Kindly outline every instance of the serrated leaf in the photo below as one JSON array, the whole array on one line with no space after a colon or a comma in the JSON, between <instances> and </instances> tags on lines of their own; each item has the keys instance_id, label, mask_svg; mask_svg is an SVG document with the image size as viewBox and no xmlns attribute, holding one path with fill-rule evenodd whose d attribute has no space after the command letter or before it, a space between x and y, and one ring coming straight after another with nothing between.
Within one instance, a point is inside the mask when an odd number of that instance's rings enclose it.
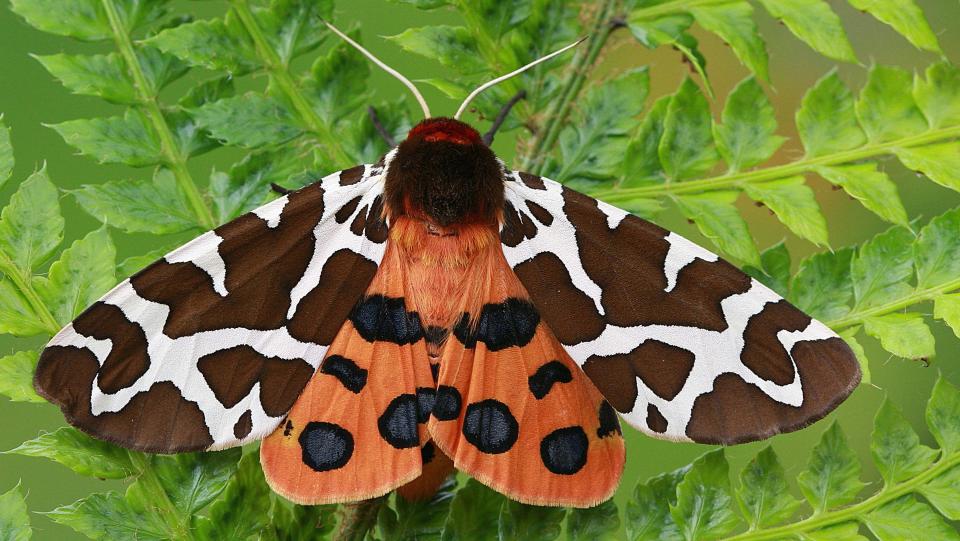
<instances>
[{"instance_id":1,"label":"serrated leaf","mask_svg":"<svg viewBox=\"0 0 960 541\"><path fill-rule=\"evenodd\" d=\"M335 46L328 54L318 57L311 69L311 76L306 82L305 86L312 99L314 109L327 124L334 125L369 102L370 96L367 79L370 73L369 62L354 48L346 44ZM354 33L353 38L360 39L358 33Z\"/></svg>"},{"instance_id":2,"label":"serrated leaf","mask_svg":"<svg viewBox=\"0 0 960 541\"><path fill-rule=\"evenodd\" d=\"M708 103L698 87L691 79L687 78L670 100L664 121L664 130L658 148L660 160L669 178L679 180L694 177L710 170L719 159L711 129L712 121Z\"/></svg>"},{"instance_id":3,"label":"serrated leaf","mask_svg":"<svg viewBox=\"0 0 960 541\"><path fill-rule=\"evenodd\" d=\"M264 152L249 154L242 160L231 167L229 173L215 172L211 175L210 190L218 223L224 223L266 202L272 194L270 184L283 182L303 171L302 158L291 152Z\"/></svg>"},{"instance_id":4,"label":"serrated leaf","mask_svg":"<svg viewBox=\"0 0 960 541\"><path fill-rule=\"evenodd\" d=\"M53 460L82 475L104 479L123 479L132 476L135 472L127 451L110 443L93 438L71 427L63 427L51 433L42 433L39 437L25 442L7 453L38 457L43 457Z\"/></svg>"},{"instance_id":5,"label":"serrated leaf","mask_svg":"<svg viewBox=\"0 0 960 541\"><path fill-rule=\"evenodd\" d=\"M379 133L372 121L369 114L364 114L356 121L349 121L341 124L345 129L343 136L342 145L354 158L357 163L374 163L390 149ZM405 104L404 98L400 97L391 102L382 102L375 107L377 115L384 130L392 136L396 142L403 140L409 132L412 126Z\"/></svg>"},{"instance_id":6,"label":"serrated leaf","mask_svg":"<svg viewBox=\"0 0 960 541\"><path fill-rule=\"evenodd\" d=\"M913 235L908 229L901 227L894 227L862 244L851 264L851 270L857 307L861 308L879 305L909 293L914 288L905 282L913 275Z\"/></svg>"},{"instance_id":7,"label":"serrated leaf","mask_svg":"<svg viewBox=\"0 0 960 541\"><path fill-rule=\"evenodd\" d=\"M826 221L816 200L812 189L807 186L802 176L757 183L748 183L744 186L746 194L751 198L762 203L771 209L784 225L800 237L822 246L828 244L828 237Z\"/></svg>"},{"instance_id":8,"label":"serrated leaf","mask_svg":"<svg viewBox=\"0 0 960 541\"><path fill-rule=\"evenodd\" d=\"M942 61L927 67L925 79L918 74L914 76L913 97L924 114L931 128L935 129L960 124L960 70L946 61Z\"/></svg>"},{"instance_id":9,"label":"serrated leaf","mask_svg":"<svg viewBox=\"0 0 960 541\"><path fill-rule=\"evenodd\" d=\"M50 126L70 145L78 149L80 153L96 159L101 163L117 163L135 166L145 166L158 164L164 160L158 137L143 115L129 108L123 117L96 118L71 120Z\"/></svg>"},{"instance_id":10,"label":"serrated leaf","mask_svg":"<svg viewBox=\"0 0 960 541\"><path fill-rule=\"evenodd\" d=\"M854 521L831 526L810 532L805 532L800 534L801 541L870 541L859 533L860 524Z\"/></svg>"},{"instance_id":11,"label":"serrated leaf","mask_svg":"<svg viewBox=\"0 0 960 541\"><path fill-rule=\"evenodd\" d=\"M960 535L927 505L918 501L911 495L906 495L882 506L861 517L863 521L874 535L881 541L907 541L921 539L944 541L960 540Z\"/></svg>"},{"instance_id":12,"label":"serrated leaf","mask_svg":"<svg viewBox=\"0 0 960 541\"><path fill-rule=\"evenodd\" d=\"M647 47L653 49L661 45L669 45L681 52L693 71L699 74L710 93L710 84L705 70L706 60L698 49L698 42L696 38L686 32L693 23L693 17L687 13L675 13L649 19L643 12L643 7L629 16L627 20L628 27L635 38Z\"/></svg>"},{"instance_id":13,"label":"serrated leaf","mask_svg":"<svg viewBox=\"0 0 960 541\"><path fill-rule=\"evenodd\" d=\"M34 56L48 72L60 81L68 89L76 94L101 97L114 103L127 104L135 103L137 98L136 90L126 71L123 60L117 52L103 55L70 55L61 53L47 56Z\"/></svg>"},{"instance_id":14,"label":"serrated leaf","mask_svg":"<svg viewBox=\"0 0 960 541\"><path fill-rule=\"evenodd\" d=\"M716 244L722 251L745 264L756 266L761 264L758 250L744 220L734 205L739 193L734 191L715 191L701 194L677 196L677 203L684 216L693 221L704 235Z\"/></svg>"},{"instance_id":15,"label":"serrated leaf","mask_svg":"<svg viewBox=\"0 0 960 541\"><path fill-rule=\"evenodd\" d=\"M38 355L35 351L22 351L0 358L0 395L4 396L14 402L22 402L43 403L44 401L35 391L32 384L34 371L37 363Z\"/></svg>"},{"instance_id":16,"label":"serrated leaf","mask_svg":"<svg viewBox=\"0 0 960 541\"><path fill-rule=\"evenodd\" d=\"M679 538L680 532L670 513L670 507L677 502L677 487L691 467L687 466L672 472L664 473L649 480L645 483L638 483L634 491L633 497L626 505L626 530L628 537L631 541L656 541Z\"/></svg>"},{"instance_id":17,"label":"serrated leaf","mask_svg":"<svg viewBox=\"0 0 960 541\"><path fill-rule=\"evenodd\" d=\"M894 148L893 151L905 167L923 174L939 184L956 191L960 191L960 142L948 142L920 147L902 147Z\"/></svg>"},{"instance_id":18,"label":"serrated leaf","mask_svg":"<svg viewBox=\"0 0 960 541\"><path fill-rule=\"evenodd\" d=\"M918 288L923 289L941 285L952 280L956 280L960 274L960 209L960 207L935 217L925 226L921 230L915 245L915 253Z\"/></svg>"},{"instance_id":19,"label":"serrated leaf","mask_svg":"<svg viewBox=\"0 0 960 541\"><path fill-rule=\"evenodd\" d=\"M627 71L613 80L591 89L581 101L576 117L561 133L558 141L560 158L558 167L549 167L547 175L561 182L589 179L600 180L614 177L621 166L629 142L626 135L637 124L636 117L642 109L649 87L649 72L644 68Z\"/></svg>"},{"instance_id":20,"label":"serrated leaf","mask_svg":"<svg viewBox=\"0 0 960 541\"><path fill-rule=\"evenodd\" d=\"M152 46L144 45L135 49L137 60L146 82L146 88L141 90L149 95L155 95L166 86L182 76L189 70L188 65L175 56L162 51Z\"/></svg>"},{"instance_id":21,"label":"serrated leaf","mask_svg":"<svg viewBox=\"0 0 960 541\"><path fill-rule=\"evenodd\" d=\"M563 508L528 505L513 501L506 501L500 509L498 524L498 541L552 541L558 538L562 530L561 525L567 510Z\"/></svg>"},{"instance_id":22,"label":"serrated leaf","mask_svg":"<svg viewBox=\"0 0 960 541\"><path fill-rule=\"evenodd\" d=\"M816 51L830 58L848 62L857 62L856 54L853 50L839 17L825 0L760 0L760 2L771 15L784 23L792 33Z\"/></svg>"},{"instance_id":23,"label":"serrated leaf","mask_svg":"<svg viewBox=\"0 0 960 541\"><path fill-rule=\"evenodd\" d=\"M689 12L693 15L699 25L708 31L716 34L722 39L729 44L740 61L762 80L769 80L768 59L765 45L759 33L753 18L753 8L747 1L737 1L728 3L700 6L688 8Z\"/></svg>"},{"instance_id":24,"label":"serrated leaf","mask_svg":"<svg viewBox=\"0 0 960 541\"><path fill-rule=\"evenodd\" d=\"M141 255L136 256L132 256L121 261L117 267L117 279L122 280L129 277L138 272L159 259L176 247L172 246L153 250Z\"/></svg>"},{"instance_id":25,"label":"serrated leaf","mask_svg":"<svg viewBox=\"0 0 960 541\"><path fill-rule=\"evenodd\" d=\"M857 117L872 142L884 142L903 138L923 132L928 129L927 121L915 103L912 94L912 75L905 70L895 67L874 65L870 70L867 82L861 92L860 97L856 104Z\"/></svg>"},{"instance_id":26,"label":"serrated leaf","mask_svg":"<svg viewBox=\"0 0 960 541\"><path fill-rule=\"evenodd\" d=\"M492 539L497 539L498 523L489 517L499 516L500 509L506 500L503 496L471 478L455 495L450 505L450 512L443 529L441 541L468 541Z\"/></svg>"},{"instance_id":27,"label":"serrated leaf","mask_svg":"<svg viewBox=\"0 0 960 541\"><path fill-rule=\"evenodd\" d=\"M893 313L884 315L869 317L864 320L864 327L867 334L878 339L885 350L898 356L909 359L926 359L935 355L935 343L934 338L929 328L924 321L923 316L917 313Z\"/></svg>"},{"instance_id":28,"label":"serrated leaf","mask_svg":"<svg viewBox=\"0 0 960 541\"><path fill-rule=\"evenodd\" d=\"M691 541L697 539L722 537L737 526L738 521L732 509L733 499L729 478L729 466L722 449L708 453L696 460L677 487L677 502L670 506L670 513L684 539Z\"/></svg>"},{"instance_id":29,"label":"serrated leaf","mask_svg":"<svg viewBox=\"0 0 960 541\"><path fill-rule=\"evenodd\" d=\"M382 541L438 541L441 537L457 484L455 478L450 478L441 486L431 499L423 501L408 501L398 494L395 500L396 512L385 505L381 507L378 524Z\"/></svg>"},{"instance_id":30,"label":"serrated leaf","mask_svg":"<svg viewBox=\"0 0 960 541\"><path fill-rule=\"evenodd\" d=\"M866 136L860 126L856 115L853 95L840 79L836 71L832 71L817 82L805 95L796 116L796 125L808 158L859 147L866 143Z\"/></svg>"},{"instance_id":31,"label":"serrated leaf","mask_svg":"<svg viewBox=\"0 0 960 541\"><path fill-rule=\"evenodd\" d=\"M337 509L337 505L301 506L278 500L274 505L271 514L271 524L263 530L259 538L264 541L313 541L319 539L326 539L326 535L332 531L336 521L335 513Z\"/></svg>"},{"instance_id":32,"label":"serrated leaf","mask_svg":"<svg viewBox=\"0 0 960 541\"><path fill-rule=\"evenodd\" d=\"M622 160L619 187L624 188L633 187L663 182L666 178L658 153L658 148L664 129L664 123L671 96L664 96L655 101L651 109L644 117L639 127L629 142Z\"/></svg>"},{"instance_id":33,"label":"serrated leaf","mask_svg":"<svg viewBox=\"0 0 960 541\"><path fill-rule=\"evenodd\" d=\"M861 384L869 384L871 381L871 373L869 365L869 360L863 347L856 337L862 327L858 325L838 331L838 335L844 340L854 353L860 367L861 373Z\"/></svg>"},{"instance_id":34,"label":"serrated leaf","mask_svg":"<svg viewBox=\"0 0 960 541\"><path fill-rule=\"evenodd\" d=\"M929 503L948 519L956 521L960 518L960 466L955 466L946 471L939 474L925 484L920 487L919 491Z\"/></svg>"},{"instance_id":35,"label":"serrated leaf","mask_svg":"<svg viewBox=\"0 0 960 541\"><path fill-rule=\"evenodd\" d=\"M151 472L156 475L162 487L171 501L185 516L189 516L203 508L219 495L226 488L227 483L236 471L241 454L241 448L232 448L225 451L189 453L167 456L150 456Z\"/></svg>"},{"instance_id":36,"label":"serrated leaf","mask_svg":"<svg viewBox=\"0 0 960 541\"><path fill-rule=\"evenodd\" d=\"M115 269L116 250L106 228L102 227L71 244L51 266L46 277L34 277L34 287L56 320L62 325L66 325L116 284Z\"/></svg>"},{"instance_id":37,"label":"serrated leaf","mask_svg":"<svg viewBox=\"0 0 960 541\"><path fill-rule=\"evenodd\" d=\"M19 485L0 495L0 541L30 541L32 534L26 504Z\"/></svg>"},{"instance_id":38,"label":"serrated leaf","mask_svg":"<svg viewBox=\"0 0 960 541\"><path fill-rule=\"evenodd\" d=\"M898 225L908 226L908 216L898 193L897 186L886 173L877 169L877 164L873 162L838 166L819 166L814 169L819 175L833 184L841 187L848 194L859 201L869 210L873 212L883 219Z\"/></svg>"},{"instance_id":39,"label":"serrated leaf","mask_svg":"<svg viewBox=\"0 0 960 541\"><path fill-rule=\"evenodd\" d=\"M937 380L926 407L925 416L928 428L938 443L945 456L951 455L960 451L960 391L941 375Z\"/></svg>"},{"instance_id":40,"label":"serrated leaf","mask_svg":"<svg viewBox=\"0 0 960 541\"><path fill-rule=\"evenodd\" d=\"M448 0L391 0L392 2L412 5L413 6L419 9L426 10L430 10L450 4Z\"/></svg>"},{"instance_id":41,"label":"serrated leaf","mask_svg":"<svg viewBox=\"0 0 960 541\"><path fill-rule=\"evenodd\" d=\"M191 22L167 29L148 39L145 43L154 46L163 51L182 59L191 65L203 67L213 70L223 70L238 76L253 69L259 64L253 44L236 23L230 24L221 19L210 19Z\"/></svg>"},{"instance_id":42,"label":"serrated leaf","mask_svg":"<svg viewBox=\"0 0 960 541\"><path fill-rule=\"evenodd\" d=\"M436 61L442 65L465 75L483 73L490 69L479 54L476 39L466 27L460 26L434 25L416 28L411 28L399 34L387 37L405 50Z\"/></svg>"},{"instance_id":43,"label":"serrated leaf","mask_svg":"<svg viewBox=\"0 0 960 541\"><path fill-rule=\"evenodd\" d=\"M109 39L112 35L110 24L106 14L102 7L101 3L95 0L11 0L11 9L26 20L30 25L45 32L87 40Z\"/></svg>"},{"instance_id":44,"label":"serrated leaf","mask_svg":"<svg viewBox=\"0 0 960 541\"><path fill-rule=\"evenodd\" d=\"M744 272L760 281L784 297L788 295L788 287L790 275L791 258L785 244L782 240L781 242L764 250L761 254L761 268L745 267Z\"/></svg>"},{"instance_id":45,"label":"serrated leaf","mask_svg":"<svg viewBox=\"0 0 960 541\"><path fill-rule=\"evenodd\" d=\"M271 492L267 484L260 466L258 453L254 452L246 454L240 461L236 474L232 478L221 496L211 505L207 518L199 523L198 532L203 539L242 540L259 533L269 522L269 513L271 506Z\"/></svg>"},{"instance_id":46,"label":"serrated leaf","mask_svg":"<svg viewBox=\"0 0 960 541\"><path fill-rule=\"evenodd\" d=\"M910 478L926 470L933 462L938 454L935 450L920 444L919 437L904 417L901 411L886 398L875 416L871 446L871 450L874 461L886 484L893 485Z\"/></svg>"},{"instance_id":47,"label":"serrated leaf","mask_svg":"<svg viewBox=\"0 0 960 541\"><path fill-rule=\"evenodd\" d=\"M728 96L722 115L722 124L714 124L714 133L718 150L728 165L731 172L747 169L763 162L770 158L786 139L775 134L777 123L773 108L757 80L751 77L740 82Z\"/></svg>"},{"instance_id":48,"label":"serrated leaf","mask_svg":"<svg viewBox=\"0 0 960 541\"><path fill-rule=\"evenodd\" d=\"M333 0L288 1L271 2L268 9L252 6L251 10L261 31L281 60L285 65L296 56L316 47L329 32L322 21L333 18Z\"/></svg>"},{"instance_id":49,"label":"serrated leaf","mask_svg":"<svg viewBox=\"0 0 960 541\"><path fill-rule=\"evenodd\" d=\"M152 181L146 180L114 181L93 185L86 185L72 193L82 208L103 223L130 232L143 232L161 234L181 232L197 227L192 215L188 211L188 207L171 173L167 171L160 171Z\"/></svg>"},{"instance_id":50,"label":"serrated leaf","mask_svg":"<svg viewBox=\"0 0 960 541\"><path fill-rule=\"evenodd\" d=\"M740 474L740 483L736 491L737 501L751 529L774 525L787 520L794 514L801 502L789 494L783 467L772 447L768 446L754 457Z\"/></svg>"},{"instance_id":51,"label":"serrated leaf","mask_svg":"<svg viewBox=\"0 0 960 541\"><path fill-rule=\"evenodd\" d=\"M912 44L918 48L933 52L942 53L937 39L925 17L921 9L914 0L849 0L850 4L855 8L869 13L884 23L889 25L909 40Z\"/></svg>"},{"instance_id":52,"label":"serrated leaf","mask_svg":"<svg viewBox=\"0 0 960 541\"><path fill-rule=\"evenodd\" d=\"M276 100L256 93L251 92L240 96L223 99L193 110L192 114L199 124L210 132L213 137L220 140L225 144L234 145L254 149L265 146L277 145L295 137L301 132L290 112Z\"/></svg>"},{"instance_id":53,"label":"serrated leaf","mask_svg":"<svg viewBox=\"0 0 960 541\"><path fill-rule=\"evenodd\" d=\"M838 424L834 422L821 438L819 442L814 448L807 469L798 475L797 480L801 491L815 511L822 511L852 502L865 485L860 479L861 466Z\"/></svg>"},{"instance_id":54,"label":"serrated leaf","mask_svg":"<svg viewBox=\"0 0 960 541\"><path fill-rule=\"evenodd\" d=\"M17 336L32 336L42 334L51 335L58 330L50 327L27 301L18 287L13 284L9 278L0 279L0 332Z\"/></svg>"},{"instance_id":55,"label":"serrated leaf","mask_svg":"<svg viewBox=\"0 0 960 541\"><path fill-rule=\"evenodd\" d=\"M141 490L137 484L130 486L126 498L115 492L94 494L69 505L57 508L45 515L53 521L67 526L92 539L152 541L164 541L171 537L164 524L156 514L147 511L141 503L144 498L137 498L131 502L129 496Z\"/></svg>"},{"instance_id":56,"label":"serrated leaf","mask_svg":"<svg viewBox=\"0 0 960 541\"><path fill-rule=\"evenodd\" d=\"M618 201L617 205L621 208L630 212L636 215L647 219L651 219L661 212L665 206L661 199L647 198L636 198L624 201Z\"/></svg>"},{"instance_id":57,"label":"serrated leaf","mask_svg":"<svg viewBox=\"0 0 960 541\"><path fill-rule=\"evenodd\" d=\"M2 187L11 177L15 162L10 135L10 130L3 121L3 116L0 114L0 187Z\"/></svg>"},{"instance_id":58,"label":"serrated leaf","mask_svg":"<svg viewBox=\"0 0 960 541\"><path fill-rule=\"evenodd\" d=\"M44 167L23 182L0 213L0 251L13 263L14 267L27 275L35 268L50 257L63 240L64 221L60 212L59 195L56 188L50 180Z\"/></svg>"},{"instance_id":59,"label":"serrated leaf","mask_svg":"<svg viewBox=\"0 0 960 541\"><path fill-rule=\"evenodd\" d=\"M235 95L235 88L233 78L225 76L206 80L194 86L178 101L178 105L186 109L192 109Z\"/></svg>"},{"instance_id":60,"label":"serrated leaf","mask_svg":"<svg viewBox=\"0 0 960 541\"><path fill-rule=\"evenodd\" d=\"M960 294L938 296L934 301L934 317L944 321L954 332L957 337L960 338Z\"/></svg>"},{"instance_id":61,"label":"serrated leaf","mask_svg":"<svg viewBox=\"0 0 960 541\"><path fill-rule=\"evenodd\" d=\"M619 511L615 502L611 499L599 505L588 508L573 508L568 512L566 527L566 541L612 541L618 539L617 535L620 529Z\"/></svg>"}]
</instances>

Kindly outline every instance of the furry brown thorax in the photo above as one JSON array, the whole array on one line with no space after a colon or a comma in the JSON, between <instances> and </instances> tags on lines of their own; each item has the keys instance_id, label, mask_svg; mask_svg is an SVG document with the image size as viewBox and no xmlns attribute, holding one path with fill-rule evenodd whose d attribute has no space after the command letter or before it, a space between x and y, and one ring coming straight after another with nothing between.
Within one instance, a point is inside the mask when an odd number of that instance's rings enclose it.
<instances>
[{"instance_id":1,"label":"furry brown thorax","mask_svg":"<svg viewBox=\"0 0 960 541\"><path fill-rule=\"evenodd\" d=\"M390 216L408 215L443 228L470 223L496 223L504 201L503 170L492 151L482 140L478 132L467 124L454 119L439 117L424 120L415 126L400 145L388 168L385 187L385 196Z\"/></svg>"}]
</instances>

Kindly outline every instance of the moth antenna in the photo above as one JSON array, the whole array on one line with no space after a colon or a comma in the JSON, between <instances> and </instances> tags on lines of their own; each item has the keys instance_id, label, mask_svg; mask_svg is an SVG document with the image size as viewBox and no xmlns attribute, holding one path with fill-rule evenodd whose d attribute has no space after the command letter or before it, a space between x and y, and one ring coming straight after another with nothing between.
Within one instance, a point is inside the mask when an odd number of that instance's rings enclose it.
<instances>
[{"instance_id":1,"label":"moth antenna","mask_svg":"<svg viewBox=\"0 0 960 541\"><path fill-rule=\"evenodd\" d=\"M375 64L400 81L413 93L421 108L425 118L431 118L430 110L423 96L412 82L397 71L386 64L361 45L327 21L323 20L324 24L333 32L364 55Z\"/></svg>"},{"instance_id":2,"label":"moth antenna","mask_svg":"<svg viewBox=\"0 0 960 541\"><path fill-rule=\"evenodd\" d=\"M539 64L547 61L561 54L585 41L588 36L585 36L572 43L560 49L533 61L524 66L509 73L496 78L478 87L469 94L462 103L453 118L458 120L462 114L473 99L482 92L491 87L517 75Z\"/></svg>"}]
</instances>

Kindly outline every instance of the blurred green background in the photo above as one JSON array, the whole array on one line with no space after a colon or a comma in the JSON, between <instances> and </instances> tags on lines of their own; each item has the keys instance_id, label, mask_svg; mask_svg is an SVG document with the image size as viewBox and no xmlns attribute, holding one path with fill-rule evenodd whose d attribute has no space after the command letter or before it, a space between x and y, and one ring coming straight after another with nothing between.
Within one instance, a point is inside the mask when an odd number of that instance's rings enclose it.
<instances>
[{"instance_id":1,"label":"blurred green background","mask_svg":"<svg viewBox=\"0 0 960 541\"><path fill-rule=\"evenodd\" d=\"M69 195L71 188L106 180L145 177L149 171L113 165L103 166L76 155L45 123L117 113L118 108L95 98L71 96L29 54L105 51L104 46L81 43L35 31L11 13L5 3L0 10L0 112L12 130L17 163L14 178L0 193L0 201L6 202L19 181L46 162L53 181L64 190L63 205L67 221L67 243L100 225L80 210ZM862 387L828 419L837 418L861 457L867 460L872 416L886 394L899 404L927 443L932 440L923 428L923 406L938 372L960 385L960 342L949 329L936 321L937 354L930 366L891 357L865 337L874 383ZM770 52L771 87L767 89L778 114L780 133L792 139L774 158L783 162L801 155L792 117L805 91L834 64L810 50L764 13L757 14ZM366 46L412 79L449 76L440 66L406 53L382 38L416 26L457 22L455 13L442 10L425 13L403 5L377 0L340 1L337 18L341 26L359 23ZM123 488L121 483L85 479L50 461L0 454L0 493L21 481L31 511L42 512L69 503L92 492ZM842 18L857 53L864 63L892 64L920 71L937 58L919 51L882 24L838 1L831 3ZM674 91L687 71L678 54L666 48L653 52L643 49L623 29L604 54L593 78L600 80L627 67L650 65L653 98ZM625 426L628 439L627 469L617 498L619 504L628 499L637 481L684 465L710 447L692 444L677 444L648 439ZM838 247L859 242L886 227L869 212L817 179L812 181L830 226L831 246ZM15 404L0 398L0 450L12 449L22 441L65 424L58 409L50 405ZM920 180L891 159L882 165L897 182L910 218L928 218L960 204L960 196L927 180ZM698 33L719 102L747 72L724 44L712 36ZM920 0L949 59L960 62L960 2L953 0ZM762 248L786 238L795 261L812 250L811 245L790 236L766 211L746 202L740 206ZM771 440L792 478L801 470L809 451L827 425L824 421L811 428ZM122 258L185 239L114 234ZM190 161L196 178L205 178L213 166L225 170L240 154L223 148ZM73 531L34 513L35 540L80 539ZM201 17L223 13L225 2L174 2L174 7ZM763 442L729 448L728 455L735 471L768 443ZM398 82L377 71L371 80L380 97L392 97L405 92ZM663 225L710 246L684 219L667 214L657 220ZM425 85L423 89L436 114L451 114L457 105ZM865 66L840 66L841 76L854 88L864 80ZM42 344L2 336L0 355ZM500 136L493 148L509 163L516 142L512 136ZM177 96L191 83L189 77L164 91ZM868 466L864 474L872 483L880 477ZM247 80L241 85L262 85L261 80Z\"/></svg>"}]
</instances>

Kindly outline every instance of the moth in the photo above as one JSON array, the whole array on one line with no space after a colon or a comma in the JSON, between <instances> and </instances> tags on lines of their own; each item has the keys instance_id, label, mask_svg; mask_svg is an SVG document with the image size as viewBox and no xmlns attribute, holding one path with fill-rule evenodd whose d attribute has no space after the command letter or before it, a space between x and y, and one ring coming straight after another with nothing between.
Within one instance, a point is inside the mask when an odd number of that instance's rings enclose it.
<instances>
[{"instance_id":1,"label":"moth","mask_svg":"<svg viewBox=\"0 0 960 541\"><path fill-rule=\"evenodd\" d=\"M69 423L94 436L140 452L165 453L223 449L259 440L262 467L272 490L297 503L314 504L363 500L399 489L406 498L428 497L455 468L514 499L531 504L588 507L608 499L617 487L627 457L618 417L652 438L732 445L802 428L826 415L854 390L861 376L854 354L834 332L716 255L674 233L548 179L507 168L474 128L458 119L474 95L524 68L474 90L453 118L433 118L415 86L333 27L330 28L411 87L426 116L381 161L336 172L198 237L116 286L55 336L42 352L35 376L36 391L60 407Z\"/></svg>"}]
</instances>

